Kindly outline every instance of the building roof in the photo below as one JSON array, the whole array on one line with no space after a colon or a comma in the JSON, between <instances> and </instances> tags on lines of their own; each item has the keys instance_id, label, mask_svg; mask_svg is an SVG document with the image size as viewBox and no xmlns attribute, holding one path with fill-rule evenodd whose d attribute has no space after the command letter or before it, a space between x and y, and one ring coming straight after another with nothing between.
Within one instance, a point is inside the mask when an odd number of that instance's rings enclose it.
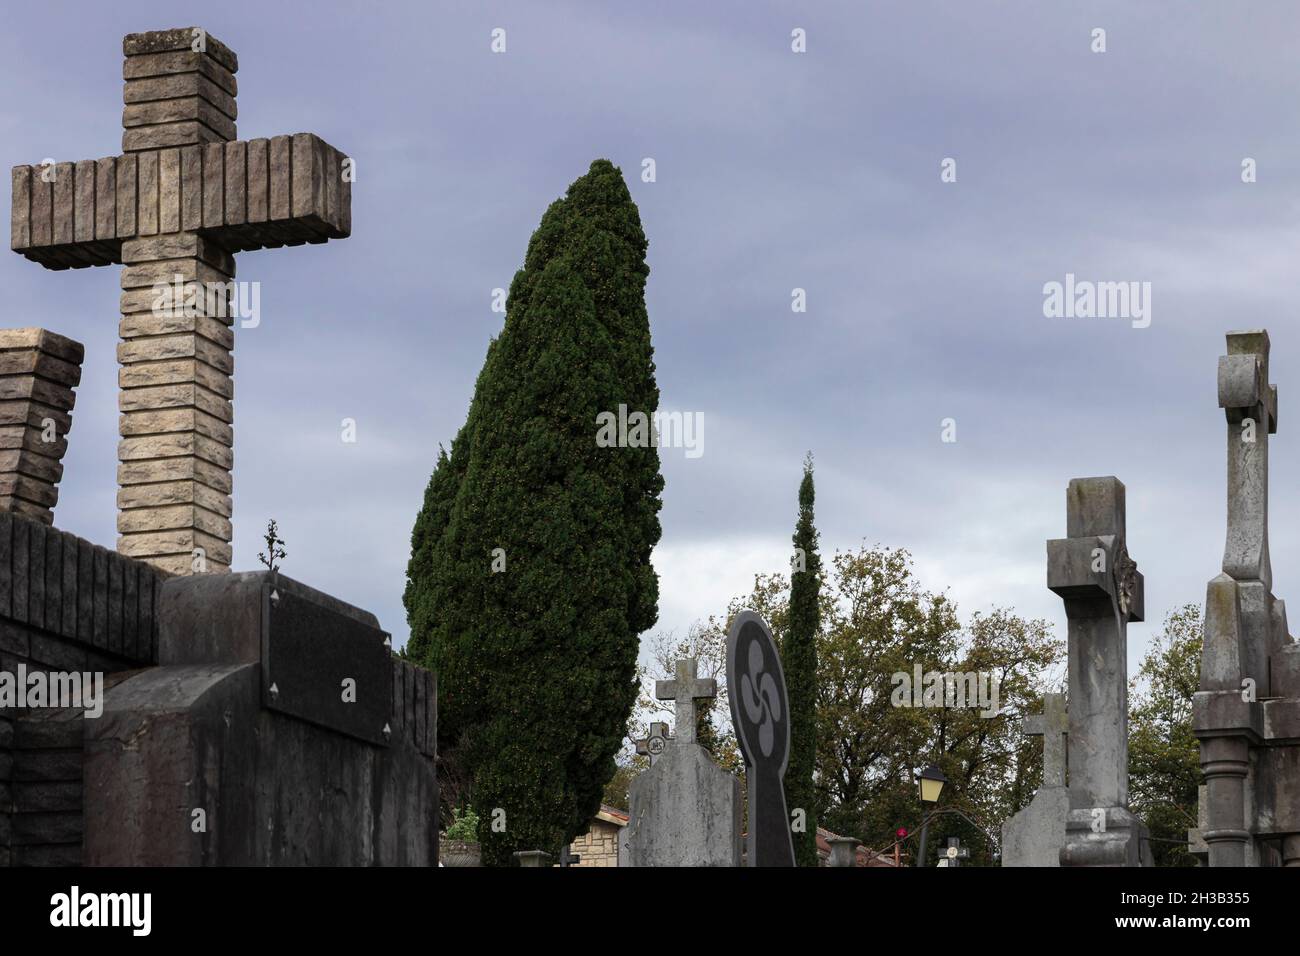
<instances>
[{"instance_id":1,"label":"building roof","mask_svg":"<svg viewBox=\"0 0 1300 956\"><path fill-rule=\"evenodd\" d=\"M897 867L892 854L873 852L862 846L857 846L855 865L859 867ZM817 852L823 866L828 859L830 854L830 840L840 835L818 826L816 833Z\"/></svg>"},{"instance_id":2,"label":"building roof","mask_svg":"<svg viewBox=\"0 0 1300 956\"><path fill-rule=\"evenodd\" d=\"M618 826L622 826L628 823L630 818L628 813L608 805L602 804L596 815L595 819Z\"/></svg>"}]
</instances>

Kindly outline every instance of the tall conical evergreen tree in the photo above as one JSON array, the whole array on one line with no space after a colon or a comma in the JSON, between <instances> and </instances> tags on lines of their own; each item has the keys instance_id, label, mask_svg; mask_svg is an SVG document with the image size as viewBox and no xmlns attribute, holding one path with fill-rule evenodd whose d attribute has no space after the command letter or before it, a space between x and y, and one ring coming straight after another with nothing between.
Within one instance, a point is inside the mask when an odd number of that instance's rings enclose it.
<instances>
[{"instance_id":1,"label":"tall conical evergreen tree","mask_svg":"<svg viewBox=\"0 0 1300 956\"><path fill-rule=\"evenodd\" d=\"M789 606L789 620L781 650L790 708L791 734L790 754L784 784L788 809L793 814L797 808L805 812L805 830L793 833L796 863L801 866L817 866L814 768L816 756L816 714L817 639L820 628L820 596L821 564L817 549L819 536L814 524L814 485L812 456L806 458L798 496L799 512L793 543L795 548Z\"/></svg>"},{"instance_id":2,"label":"tall conical evergreen tree","mask_svg":"<svg viewBox=\"0 0 1300 956\"><path fill-rule=\"evenodd\" d=\"M600 159L547 209L510 288L504 330L490 346L465 425L433 473L413 532L406 598L413 654L439 671L439 741L456 747L471 778L485 863L505 865L515 850L540 849L554 853L586 828L597 811L637 693L635 669L639 638L657 619L658 582L649 557L661 534L658 514L663 483L653 442L640 447L600 447L596 440L600 413L655 413L659 401L645 300L646 242L636 206L617 167Z\"/></svg>"}]
</instances>

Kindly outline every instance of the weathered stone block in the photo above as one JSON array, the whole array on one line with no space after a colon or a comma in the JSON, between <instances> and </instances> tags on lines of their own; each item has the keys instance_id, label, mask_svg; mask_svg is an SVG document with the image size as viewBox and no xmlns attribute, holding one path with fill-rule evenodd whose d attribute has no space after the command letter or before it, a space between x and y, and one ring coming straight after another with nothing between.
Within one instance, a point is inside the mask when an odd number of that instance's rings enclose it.
<instances>
[{"instance_id":1,"label":"weathered stone block","mask_svg":"<svg viewBox=\"0 0 1300 956\"><path fill-rule=\"evenodd\" d=\"M57 502L57 483L62 473L60 461L67 448L66 435L71 418L65 413L73 407L84 349L80 344L40 328L0 330L0 398L4 407L0 430L0 510L18 513L51 524L52 510ZM62 414L41 414L45 408L61 409Z\"/></svg>"}]
</instances>

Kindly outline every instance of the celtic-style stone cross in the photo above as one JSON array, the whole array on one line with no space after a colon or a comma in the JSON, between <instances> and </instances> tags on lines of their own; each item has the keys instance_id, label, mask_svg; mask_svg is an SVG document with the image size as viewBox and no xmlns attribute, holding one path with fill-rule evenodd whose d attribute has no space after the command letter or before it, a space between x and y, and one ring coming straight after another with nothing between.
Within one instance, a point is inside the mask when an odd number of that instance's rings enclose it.
<instances>
[{"instance_id":1,"label":"celtic-style stone cross","mask_svg":"<svg viewBox=\"0 0 1300 956\"><path fill-rule=\"evenodd\" d=\"M1066 784L1066 740L1069 728L1069 720L1063 695L1054 693L1044 694L1044 714L1025 717L1021 730L1027 736L1040 736L1044 737L1042 785L1046 787L1060 787Z\"/></svg>"},{"instance_id":2,"label":"celtic-style stone cross","mask_svg":"<svg viewBox=\"0 0 1300 956\"><path fill-rule=\"evenodd\" d=\"M1128 794L1127 673L1127 622L1143 620L1143 579L1127 552L1125 541L1126 514L1124 485L1114 477L1071 479L1067 492L1067 539L1048 540L1048 587L1063 598L1068 621L1069 784L1071 809L1127 807Z\"/></svg>"},{"instance_id":3,"label":"celtic-style stone cross","mask_svg":"<svg viewBox=\"0 0 1300 956\"><path fill-rule=\"evenodd\" d=\"M717 697L717 683L715 679L701 679L697 677L697 662L694 658L676 661L674 680L656 681L655 693L658 700L675 700L676 724L676 743L696 744L697 707L696 700Z\"/></svg>"},{"instance_id":4,"label":"celtic-style stone cross","mask_svg":"<svg viewBox=\"0 0 1300 956\"><path fill-rule=\"evenodd\" d=\"M12 174L11 248L51 270L122 263L119 394L118 550L175 573L228 569L231 562L232 422L234 252L321 242L350 235L351 163L317 136L304 133L243 141L236 140L237 57L223 44L197 27L127 35L124 39L123 155L110 158L14 167Z\"/></svg>"}]
</instances>

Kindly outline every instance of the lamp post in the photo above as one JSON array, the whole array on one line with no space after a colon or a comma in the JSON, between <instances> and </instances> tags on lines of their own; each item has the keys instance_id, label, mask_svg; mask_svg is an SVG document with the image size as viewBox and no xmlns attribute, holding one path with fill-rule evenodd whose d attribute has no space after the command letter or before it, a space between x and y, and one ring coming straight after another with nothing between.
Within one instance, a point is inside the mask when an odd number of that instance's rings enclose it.
<instances>
[{"instance_id":1,"label":"lamp post","mask_svg":"<svg viewBox=\"0 0 1300 956\"><path fill-rule=\"evenodd\" d=\"M935 764L931 764L918 775L919 793L923 805L923 820L920 841L916 866L925 866L929 819L924 804L936 804L944 786L947 781L946 777Z\"/></svg>"}]
</instances>

